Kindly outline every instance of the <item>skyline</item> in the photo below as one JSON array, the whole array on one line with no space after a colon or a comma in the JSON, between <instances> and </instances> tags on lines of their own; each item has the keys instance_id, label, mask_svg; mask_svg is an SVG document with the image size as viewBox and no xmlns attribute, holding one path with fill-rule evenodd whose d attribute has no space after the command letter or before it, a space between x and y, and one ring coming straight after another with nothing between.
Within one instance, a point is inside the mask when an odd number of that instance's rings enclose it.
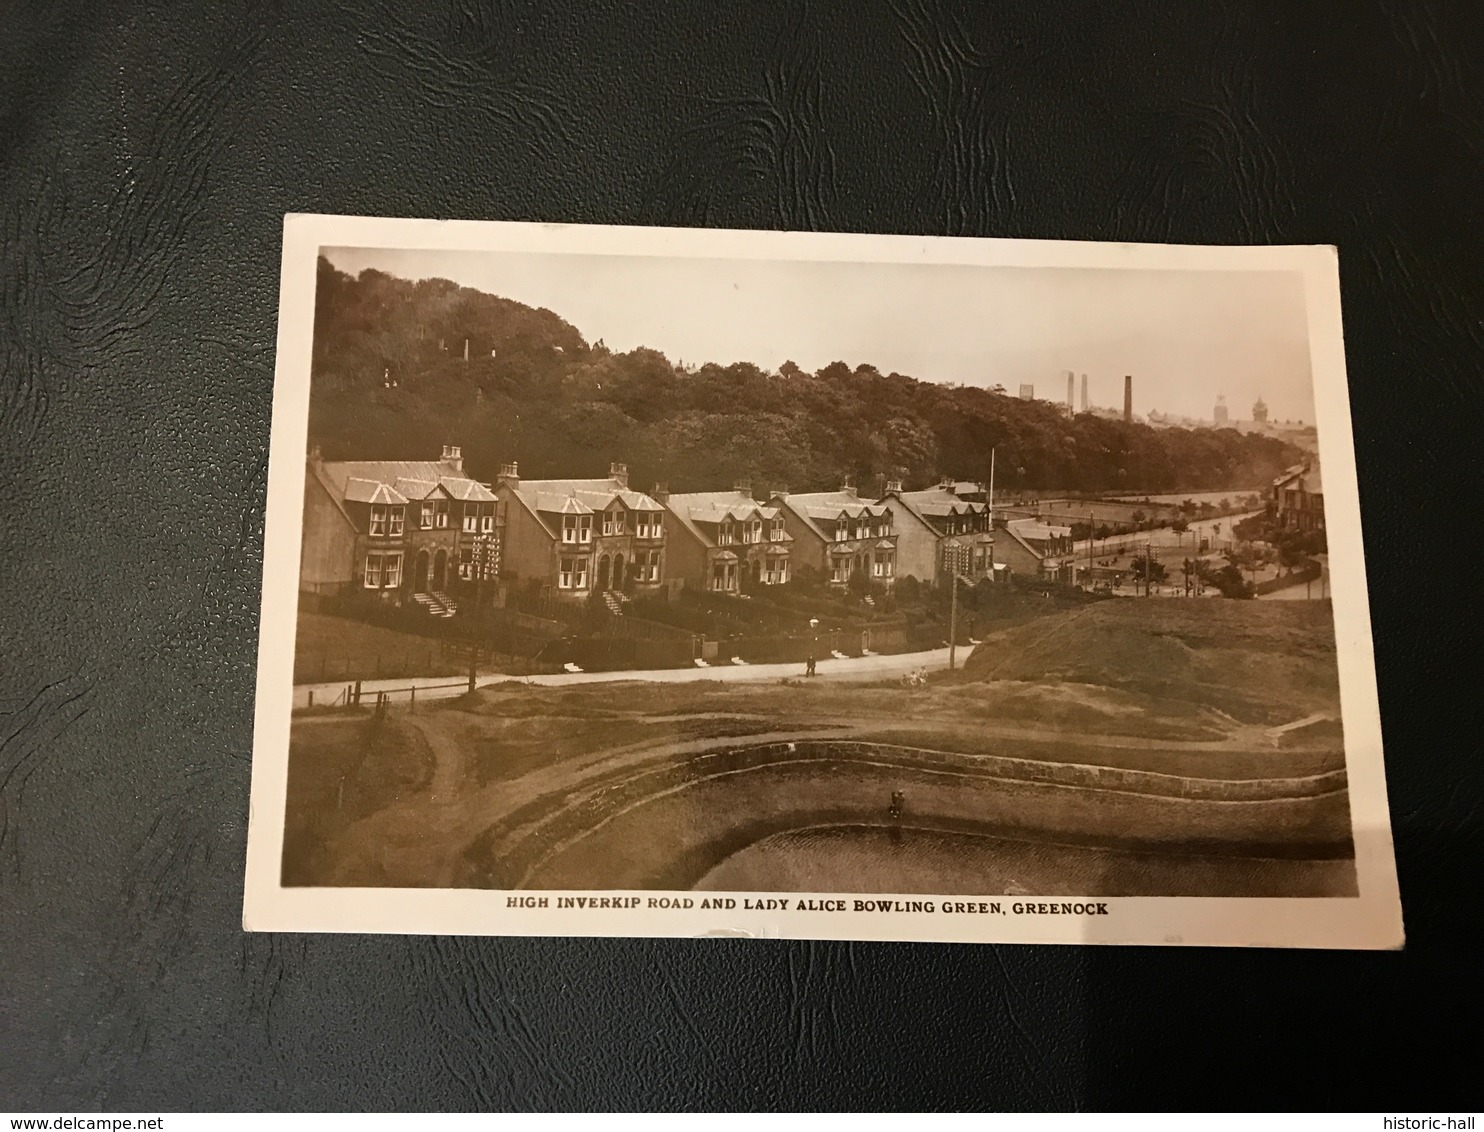
<instances>
[{"instance_id":1,"label":"skyline","mask_svg":"<svg viewBox=\"0 0 1484 1132\"><path fill-rule=\"evenodd\" d=\"M1306 313L1300 275L1276 272L1148 271L551 254L324 247L320 250L335 267L354 275L369 267L409 279L440 278L556 313L592 343L600 340L616 353L647 346L687 365L746 361L774 372L788 359L812 373L837 360L940 383L1002 387L1013 397L1022 384L1032 384L1039 399L1063 402L1067 370L1075 373L1075 404L1086 372L1092 406L1122 410L1124 374L1134 377L1134 413L1141 418L1151 410L1210 422L1218 394L1224 396L1233 420L1246 420L1260 395L1274 420L1314 421Z\"/></svg>"}]
</instances>

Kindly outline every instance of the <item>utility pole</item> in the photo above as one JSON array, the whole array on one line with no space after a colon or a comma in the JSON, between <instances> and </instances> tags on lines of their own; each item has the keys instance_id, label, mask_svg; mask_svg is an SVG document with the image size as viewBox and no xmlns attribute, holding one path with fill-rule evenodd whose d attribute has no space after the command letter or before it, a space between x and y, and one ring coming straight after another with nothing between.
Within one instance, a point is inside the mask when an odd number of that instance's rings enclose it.
<instances>
[{"instance_id":1,"label":"utility pole","mask_svg":"<svg viewBox=\"0 0 1484 1132\"><path fill-rule=\"evenodd\" d=\"M944 549L949 552L948 557L951 579L949 662L950 671L954 671L956 664L956 637L958 570L957 554L961 544L954 538L944 544Z\"/></svg>"},{"instance_id":2,"label":"utility pole","mask_svg":"<svg viewBox=\"0 0 1484 1132\"><path fill-rule=\"evenodd\" d=\"M1146 539L1145 570L1144 569L1145 595L1147 597L1151 596L1151 561L1150 544Z\"/></svg>"},{"instance_id":3,"label":"utility pole","mask_svg":"<svg viewBox=\"0 0 1484 1132\"><path fill-rule=\"evenodd\" d=\"M989 548L989 576L992 582L996 580L994 556L994 490L995 468L995 448L991 449L991 465L988 489L988 514L990 539Z\"/></svg>"}]
</instances>

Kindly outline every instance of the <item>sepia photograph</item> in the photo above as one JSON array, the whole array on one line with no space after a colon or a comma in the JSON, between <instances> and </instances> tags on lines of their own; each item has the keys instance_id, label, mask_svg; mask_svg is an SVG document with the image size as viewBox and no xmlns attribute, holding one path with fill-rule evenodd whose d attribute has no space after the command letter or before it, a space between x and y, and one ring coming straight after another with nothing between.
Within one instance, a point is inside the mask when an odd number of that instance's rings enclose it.
<instances>
[{"instance_id":1,"label":"sepia photograph","mask_svg":"<svg viewBox=\"0 0 1484 1132\"><path fill-rule=\"evenodd\" d=\"M586 934L567 913L610 917L600 933L697 934L776 915L765 934L873 935L872 917L894 919L884 938L1054 938L1125 908L1177 924L1188 899L1279 904L1361 903L1360 840L1382 861L1378 897L1400 944L1383 792L1357 821L1356 771L1383 791L1368 637L1343 697L1336 589L1365 605L1352 453L1316 397L1314 278L1334 269L1329 249L1262 249L1298 255L1094 254L1017 242L914 239L471 225L483 238L367 241L329 217L319 220L283 273L303 349L288 357L281 329L256 761L274 760L272 796L254 788L254 827L272 823L268 888L312 910L316 894L451 893L485 901L477 930ZM1110 939L1181 942L1126 922ZM455 930L437 916L386 930Z\"/></svg>"}]
</instances>

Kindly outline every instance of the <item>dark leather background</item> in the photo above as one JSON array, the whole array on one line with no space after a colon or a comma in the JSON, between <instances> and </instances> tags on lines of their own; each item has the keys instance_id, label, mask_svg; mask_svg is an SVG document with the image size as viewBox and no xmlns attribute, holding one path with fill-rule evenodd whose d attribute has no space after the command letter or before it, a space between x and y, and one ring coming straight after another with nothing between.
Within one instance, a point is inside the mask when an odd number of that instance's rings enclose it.
<instances>
[{"instance_id":1,"label":"dark leather background","mask_svg":"<svg viewBox=\"0 0 1484 1132\"><path fill-rule=\"evenodd\" d=\"M0 0L0 955L0 1109L597 1106L1439 1108L1477 1104L1481 806L1477 676L1479 448L1484 266L1481 8L1474 0L1208 3L999 2L542 4L502 0L180 3ZM239 931L280 229L285 211L1154 241L1338 243L1388 769L1410 946L1400 955L717 942L247 936Z\"/></svg>"}]
</instances>

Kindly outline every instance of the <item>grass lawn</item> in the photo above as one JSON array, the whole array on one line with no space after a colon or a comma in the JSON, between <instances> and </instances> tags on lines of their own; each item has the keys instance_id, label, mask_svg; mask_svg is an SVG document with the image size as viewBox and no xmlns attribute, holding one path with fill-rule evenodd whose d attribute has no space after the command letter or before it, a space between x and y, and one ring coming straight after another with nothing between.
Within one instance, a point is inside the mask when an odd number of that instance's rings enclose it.
<instances>
[{"instance_id":1,"label":"grass lawn","mask_svg":"<svg viewBox=\"0 0 1484 1132\"><path fill-rule=\"evenodd\" d=\"M347 680L467 674L467 667L443 641L330 615L300 612L296 640L294 683L299 684Z\"/></svg>"},{"instance_id":2,"label":"grass lawn","mask_svg":"<svg viewBox=\"0 0 1484 1132\"><path fill-rule=\"evenodd\" d=\"M427 787L433 771L433 757L424 740L411 728L393 718L379 721L367 715L348 719L295 724L290 745L283 867L284 884L324 883L328 845L353 822Z\"/></svg>"}]
</instances>

